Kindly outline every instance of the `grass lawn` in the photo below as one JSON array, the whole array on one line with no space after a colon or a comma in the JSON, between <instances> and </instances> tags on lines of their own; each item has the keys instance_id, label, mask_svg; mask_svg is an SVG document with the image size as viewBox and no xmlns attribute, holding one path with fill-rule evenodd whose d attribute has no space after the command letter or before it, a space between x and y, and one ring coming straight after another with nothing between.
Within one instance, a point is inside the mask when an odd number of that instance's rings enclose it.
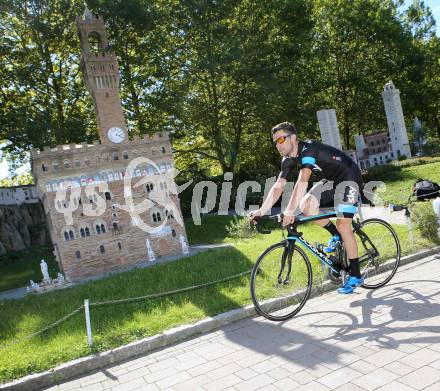
<instances>
[{"instance_id":1,"label":"grass lawn","mask_svg":"<svg viewBox=\"0 0 440 391\"><path fill-rule=\"evenodd\" d=\"M381 195L383 201L396 204L401 203L405 203L408 201L408 197L412 194L412 186L417 179L421 178L430 180L440 184L440 162L429 164L403 168L399 171L392 172L381 177L373 178L376 180L382 181L386 183L386 190Z\"/></svg>"},{"instance_id":2,"label":"grass lawn","mask_svg":"<svg viewBox=\"0 0 440 391\"><path fill-rule=\"evenodd\" d=\"M31 296L15 301L0 301L0 348L14 340L22 338L48 325L82 305L85 298L90 299L91 303L107 300L139 296L209 282L241 272L250 270L257 257L265 247L281 239L280 231L275 231L270 235L259 235L252 239L235 241L225 236L225 226L230 217L211 216L202 218L202 227L188 225L188 234L193 244L203 240L209 231L210 241L232 243L234 247L210 250L174 263L165 264L150 268L122 273L100 281L91 282L71 289L35 296ZM249 275L204 288L163 298L126 304L91 307L91 316L95 345L93 351L103 351L144 337L153 335L178 325L191 322L251 303L249 288ZM45 370L63 362L90 354L91 350L87 347L84 316L82 311L69 320L41 335L0 350L0 382ZM432 245L415 231L415 242L409 243L406 226L396 226L403 246L403 253L407 254ZM310 225L302 230L310 242L325 241L320 228ZM314 282L319 283L322 279L321 267L313 257Z\"/></svg>"}]
</instances>

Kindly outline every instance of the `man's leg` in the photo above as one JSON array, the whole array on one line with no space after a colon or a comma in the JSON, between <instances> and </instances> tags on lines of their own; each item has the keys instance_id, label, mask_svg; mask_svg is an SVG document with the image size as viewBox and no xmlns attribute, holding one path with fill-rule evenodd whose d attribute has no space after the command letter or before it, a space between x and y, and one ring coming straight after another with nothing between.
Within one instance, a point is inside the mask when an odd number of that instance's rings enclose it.
<instances>
[{"instance_id":1,"label":"man's leg","mask_svg":"<svg viewBox=\"0 0 440 391\"><path fill-rule=\"evenodd\" d=\"M338 230L342 237L344 243L348 258L353 259L358 258L358 249L354 234L352 230L352 218L338 218L336 222L336 226Z\"/></svg>"},{"instance_id":2,"label":"man's leg","mask_svg":"<svg viewBox=\"0 0 440 391\"><path fill-rule=\"evenodd\" d=\"M332 204L333 200L333 192L331 191L329 192L324 189L324 193L321 189L318 189L318 193L321 195L319 200L314 193L309 192L302 200L300 204L300 208L305 216L311 216L319 214L320 205L322 204L326 205L329 201L329 196ZM336 227L328 218L324 218L326 219L317 220L313 222L327 230L332 236L327 246L324 250L328 252L333 252L337 244L337 243L341 241L341 236ZM317 188L315 186L311 191Z\"/></svg>"},{"instance_id":3,"label":"man's leg","mask_svg":"<svg viewBox=\"0 0 440 391\"><path fill-rule=\"evenodd\" d=\"M358 249L355 237L351 227L352 219L353 218L346 217L342 218L338 218L336 224L337 227L342 237L350 264L350 275L343 287L338 289L338 292L344 294L349 294L353 292L356 287L360 286L363 282L360 271L359 259L358 254Z\"/></svg>"}]
</instances>

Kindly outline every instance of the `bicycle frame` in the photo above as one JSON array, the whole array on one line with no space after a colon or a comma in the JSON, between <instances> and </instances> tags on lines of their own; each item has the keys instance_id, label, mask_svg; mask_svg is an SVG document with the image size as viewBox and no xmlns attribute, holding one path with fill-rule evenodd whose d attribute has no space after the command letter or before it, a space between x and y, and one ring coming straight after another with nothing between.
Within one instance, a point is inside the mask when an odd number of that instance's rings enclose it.
<instances>
[{"instance_id":1,"label":"bicycle frame","mask_svg":"<svg viewBox=\"0 0 440 391\"><path fill-rule=\"evenodd\" d=\"M288 226L288 235L286 241L295 243L297 242L301 243L301 245L307 249L320 260L320 262L330 268L333 272L340 273L334 267L333 261L314 246L302 238L302 233L297 231L297 227L302 224L313 221L319 220L325 218L337 217L337 212L329 212L317 215L311 216L297 216L294 223ZM284 267L281 268L284 269Z\"/></svg>"}]
</instances>

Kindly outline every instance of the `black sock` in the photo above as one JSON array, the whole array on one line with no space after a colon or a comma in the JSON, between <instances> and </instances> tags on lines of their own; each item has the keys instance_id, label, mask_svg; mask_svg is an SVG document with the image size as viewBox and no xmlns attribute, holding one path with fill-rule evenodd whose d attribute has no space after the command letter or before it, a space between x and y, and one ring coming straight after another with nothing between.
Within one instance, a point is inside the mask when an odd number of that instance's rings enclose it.
<instances>
[{"instance_id":1,"label":"black sock","mask_svg":"<svg viewBox=\"0 0 440 391\"><path fill-rule=\"evenodd\" d=\"M361 277L359 261L359 258L355 258L353 259L349 259L350 265L350 276L353 276L359 278Z\"/></svg>"},{"instance_id":2,"label":"black sock","mask_svg":"<svg viewBox=\"0 0 440 391\"><path fill-rule=\"evenodd\" d=\"M323 227L323 228L327 230L332 236L338 235L341 239L341 236L338 231L334 223L330 221Z\"/></svg>"}]
</instances>

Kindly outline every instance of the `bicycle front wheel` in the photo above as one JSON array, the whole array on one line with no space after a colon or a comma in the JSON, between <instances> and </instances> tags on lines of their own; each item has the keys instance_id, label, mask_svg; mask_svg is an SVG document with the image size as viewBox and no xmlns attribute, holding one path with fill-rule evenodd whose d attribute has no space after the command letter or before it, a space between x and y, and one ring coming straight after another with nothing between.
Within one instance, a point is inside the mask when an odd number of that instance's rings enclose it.
<instances>
[{"instance_id":1,"label":"bicycle front wheel","mask_svg":"<svg viewBox=\"0 0 440 391\"><path fill-rule=\"evenodd\" d=\"M309 298L312 286L312 270L308 257L302 249L296 246L293 247L293 252L288 250L288 241L274 244L260 255L252 271L250 285L251 296L256 310L259 314L272 321L281 321L289 319L299 312Z\"/></svg>"},{"instance_id":2,"label":"bicycle front wheel","mask_svg":"<svg viewBox=\"0 0 440 391\"><path fill-rule=\"evenodd\" d=\"M395 274L400 263L401 250L398 237L391 225L382 220L373 218L361 222L359 230L355 229L355 235L358 247L361 273L364 279L364 284L361 286L368 289L373 289L381 287L388 283Z\"/></svg>"}]
</instances>

